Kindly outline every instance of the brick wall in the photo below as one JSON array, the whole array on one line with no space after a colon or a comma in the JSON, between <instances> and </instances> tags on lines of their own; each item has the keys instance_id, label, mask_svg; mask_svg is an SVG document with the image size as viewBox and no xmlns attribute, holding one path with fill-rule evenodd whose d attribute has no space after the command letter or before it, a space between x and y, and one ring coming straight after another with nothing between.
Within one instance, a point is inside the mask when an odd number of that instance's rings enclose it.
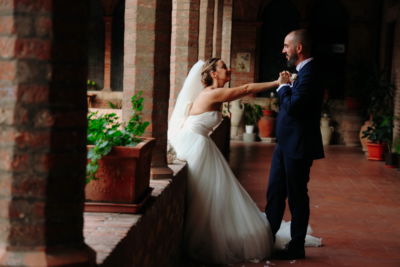
<instances>
[{"instance_id":1,"label":"brick wall","mask_svg":"<svg viewBox=\"0 0 400 267\"><path fill-rule=\"evenodd\" d=\"M199 26L199 18L200 0L173 0L172 19L171 50L171 65L170 82L169 115L171 115L174 105L175 107L176 100L185 79L191 67L195 64L198 59L198 48Z\"/></svg>"},{"instance_id":2,"label":"brick wall","mask_svg":"<svg viewBox=\"0 0 400 267\"><path fill-rule=\"evenodd\" d=\"M199 28L199 54L198 58L204 60L209 59L212 55L212 49L214 21L214 16L215 0L200 0L200 5Z\"/></svg>"},{"instance_id":3,"label":"brick wall","mask_svg":"<svg viewBox=\"0 0 400 267\"><path fill-rule=\"evenodd\" d=\"M0 221L0 246L7 249L7 253L1 252L0 265L43 265L48 260L50 265L52 261L44 255L53 247L62 246L73 248L83 247L82 218L83 193L86 159L86 83L87 71L86 26L88 1L81 1L72 6L69 1L58 1L45 0L41 1L0 1L0 115L0 204L1 208ZM82 249L82 261L87 262L86 251ZM70 254L65 262L78 261Z\"/></svg>"},{"instance_id":4,"label":"brick wall","mask_svg":"<svg viewBox=\"0 0 400 267\"><path fill-rule=\"evenodd\" d=\"M257 36L259 27L259 23L253 23L237 22L233 21L232 32L231 69L233 73L231 82L231 86L237 86L246 83L255 81L256 65L256 60ZM237 68L237 61L238 53L250 53L249 66L249 71L242 70Z\"/></svg>"},{"instance_id":5,"label":"brick wall","mask_svg":"<svg viewBox=\"0 0 400 267\"><path fill-rule=\"evenodd\" d=\"M214 15L214 19L213 40L213 49L212 56L215 57L221 57L222 41L222 34L223 14L224 0L215 0Z\"/></svg>"},{"instance_id":6,"label":"brick wall","mask_svg":"<svg viewBox=\"0 0 400 267\"><path fill-rule=\"evenodd\" d=\"M152 167L163 167L167 168L166 156L167 144L167 129L170 77L171 27L171 15L172 5L171 1L155 0L150 1L146 0L139 1L127 0L126 5L125 16L124 81L123 97L122 101L123 119L125 122L129 119L131 112L131 96L139 91L143 91L144 103L143 116L145 120L150 122L150 126L147 129L145 135L155 137L157 140L156 146L153 152Z\"/></svg>"},{"instance_id":7,"label":"brick wall","mask_svg":"<svg viewBox=\"0 0 400 267\"><path fill-rule=\"evenodd\" d=\"M224 0L223 13L222 35L221 37L222 41L221 52L221 57L225 62L228 66L230 66L231 60L231 52L232 30L232 15L233 5L232 0Z\"/></svg>"}]
</instances>

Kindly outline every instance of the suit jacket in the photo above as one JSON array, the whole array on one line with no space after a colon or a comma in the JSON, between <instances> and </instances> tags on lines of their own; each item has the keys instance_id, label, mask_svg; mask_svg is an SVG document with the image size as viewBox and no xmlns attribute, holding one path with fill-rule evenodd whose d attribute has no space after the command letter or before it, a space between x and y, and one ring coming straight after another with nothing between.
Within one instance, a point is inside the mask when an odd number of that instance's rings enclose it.
<instances>
[{"instance_id":1,"label":"suit jacket","mask_svg":"<svg viewBox=\"0 0 400 267\"><path fill-rule=\"evenodd\" d=\"M320 126L321 109L323 94L323 84L317 80L321 76L317 74L318 69L314 60L312 60L302 67L297 75L297 79L293 82L293 86L282 86L278 92L279 100L279 112L277 118L277 125L276 132L278 144L287 156L294 158L318 159L324 157L324 154Z\"/></svg>"}]
</instances>

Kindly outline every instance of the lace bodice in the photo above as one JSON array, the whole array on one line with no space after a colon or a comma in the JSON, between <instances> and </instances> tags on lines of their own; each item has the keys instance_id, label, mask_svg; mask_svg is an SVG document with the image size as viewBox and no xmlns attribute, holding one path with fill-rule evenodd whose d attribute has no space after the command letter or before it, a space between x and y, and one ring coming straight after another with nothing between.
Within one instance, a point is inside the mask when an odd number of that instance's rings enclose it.
<instances>
[{"instance_id":1,"label":"lace bodice","mask_svg":"<svg viewBox=\"0 0 400 267\"><path fill-rule=\"evenodd\" d=\"M196 115L190 115L187 119L184 126L185 129L188 129L194 132L204 136L208 136L215 127L218 126L222 119L222 115L221 112L217 111L209 111Z\"/></svg>"}]
</instances>

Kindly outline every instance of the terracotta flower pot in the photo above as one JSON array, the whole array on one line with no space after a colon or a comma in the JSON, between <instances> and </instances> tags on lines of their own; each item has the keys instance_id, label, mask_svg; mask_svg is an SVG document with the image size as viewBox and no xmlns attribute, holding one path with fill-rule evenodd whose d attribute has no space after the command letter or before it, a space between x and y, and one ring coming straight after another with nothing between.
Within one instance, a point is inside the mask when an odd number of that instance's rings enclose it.
<instances>
[{"instance_id":1,"label":"terracotta flower pot","mask_svg":"<svg viewBox=\"0 0 400 267\"><path fill-rule=\"evenodd\" d=\"M92 181L86 185L85 191L86 199L85 211L112 212L127 212L134 213L138 211L143 203L148 197L151 192L149 185L150 177L150 166L152 155L152 150L155 144L155 138L146 138L140 143L134 147L117 146L112 148L111 152L99 161L99 169L96 175L99 179ZM89 150L92 146L88 146Z\"/></svg>"},{"instance_id":2,"label":"terracotta flower pot","mask_svg":"<svg viewBox=\"0 0 400 267\"><path fill-rule=\"evenodd\" d=\"M259 138L274 137L275 131L275 120L276 120L274 116L275 114L275 112L271 110L263 110L263 115L258 122L259 136L261 137Z\"/></svg>"},{"instance_id":3,"label":"terracotta flower pot","mask_svg":"<svg viewBox=\"0 0 400 267\"><path fill-rule=\"evenodd\" d=\"M384 151L385 145L383 144L377 144L369 142L367 144L368 151L368 155L367 159L370 160L376 160L383 161L384 159Z\"/></svg>"}]
</instances>

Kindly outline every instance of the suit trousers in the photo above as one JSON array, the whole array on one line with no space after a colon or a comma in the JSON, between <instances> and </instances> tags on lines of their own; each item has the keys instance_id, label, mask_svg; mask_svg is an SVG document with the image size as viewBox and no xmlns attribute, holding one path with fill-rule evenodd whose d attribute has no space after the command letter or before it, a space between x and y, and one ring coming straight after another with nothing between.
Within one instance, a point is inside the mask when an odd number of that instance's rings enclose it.
<instances>
[{"instance_id":1,"label":"suit trousers","mask_svg":"<svg viewBox=\"0 0 400 267\"><path fill-rule=\"evenodd\" d=\"M298 159L287 156L278 143L275 149L273 155L269 178L269 183L267 193L267 205L265 211L270 224L274 237L279 229L282 221L286 204L286 198L288 198L288 202L291 214L291 238L290 245L294 247L304 247L305 238L307 230L310 211L308 191L307 185L309 180L310 169L313 161L312 159Z\"/></svg>"}]
</instances>

